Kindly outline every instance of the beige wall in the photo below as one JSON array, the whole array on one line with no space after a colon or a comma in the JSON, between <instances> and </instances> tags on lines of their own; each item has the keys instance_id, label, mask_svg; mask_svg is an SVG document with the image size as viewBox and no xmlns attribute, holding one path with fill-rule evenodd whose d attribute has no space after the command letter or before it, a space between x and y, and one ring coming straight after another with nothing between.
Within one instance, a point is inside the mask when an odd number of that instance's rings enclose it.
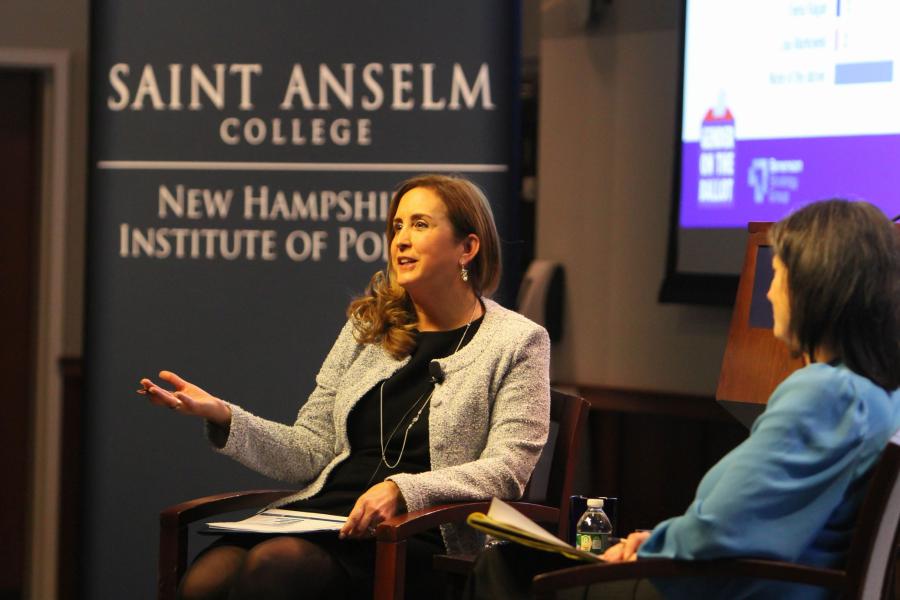
<instances>
[{"instance_id":1,"label":"beige wall","mask_svg":"<svg viewBox=\"0 0 900 600\"><path fill-rule=\"evenodd\" d=\"M587 31L577 22L574 0L546 0L541 3L540 94L537 256L562 261L567 273L566 338L554 349L553 376L558 381L664 391L710 394L714 393L730 318L730 309L657 304L656 297L664 273L670 205L678 69L677 0L613 0L598 28Z\"/></svg>"},{"instance_id":2,"label":"beige wall","mask_svg":"<svg viewBox=\"0 0 900 600\"><path fill-rule=\"evenodd\" d=\"M66 230L58 233L65 237L66 252L65 279L65 308L63 349L65 355L80 355L82 344L82 322L84 279L84 244L87 159L87 105L88 101L87 82L89 31L89 0L4 0L0 5L0 47L11 48L69 50L71 59L69 125L69 142L67 183Z\"/></svg>"}]
</instances>

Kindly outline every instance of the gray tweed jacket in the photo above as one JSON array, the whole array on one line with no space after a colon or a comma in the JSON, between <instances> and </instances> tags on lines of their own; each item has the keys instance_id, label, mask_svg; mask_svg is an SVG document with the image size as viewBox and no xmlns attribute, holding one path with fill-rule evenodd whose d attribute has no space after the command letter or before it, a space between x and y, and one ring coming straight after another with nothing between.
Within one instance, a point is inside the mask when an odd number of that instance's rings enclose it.
<instances>
[{"instance_id":1,"label":"gray tweed jacket","mask_svg":"<svg viewBox=\"0 0 900 600\"><path fill-rule=\"evenodd\" d=\"M397 483L410 512L444 502L490 499L493 495L507 500L520 497L547 438L549 422L549 338L544 328L488 299L483 299L486 310L483 322L470 342L456 353L439 361L446 379L436 387L430 401L429 438L432 471L418 474L397 474L387 478ZM377 344L358 345L352 334L352 323L348 320L316 377L316 386L291 426L262 419L232 404L232 420L225 446L216 449L266 476L303 486L298 492L282 500L279 505L310 497L320 491L333 468L347 458L351 452L346 426L351 409L368 391L402 367L410 359L396 360ZM449 553L475 552L484 540L469 527L442 526L444 542Z\"/></svg>"}]
</instances>

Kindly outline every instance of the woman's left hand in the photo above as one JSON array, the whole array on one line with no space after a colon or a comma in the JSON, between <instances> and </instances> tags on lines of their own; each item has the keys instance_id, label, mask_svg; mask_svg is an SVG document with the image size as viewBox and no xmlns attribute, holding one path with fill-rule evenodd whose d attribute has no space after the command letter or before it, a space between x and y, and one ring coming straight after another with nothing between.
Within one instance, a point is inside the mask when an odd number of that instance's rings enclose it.
<instances>
[{"instance_id":1,"label":"woman's left hand","mask_svg":"<svg viewBox=\"0 0 900 600\"><path fill-rule=\"evenodd\" d=\"M340 538L360 539L373 536L376 525L397 514L403 507L403 500L398 486L391 481L385 481L371 487L359 497L339 534Z\"/></svg>"},{"instance_id":2,"label":"woman's left hand","mask_svg":"<svg viewBox=\"0 0 900 600\"><path fill-rule=\"evenodd\" d=\"M651 535L651 531L637 531L624 538L617 544L608 548L600 558L608 562L627 562L637 560L637 553L639 548Z\"/></svg>"}]
</instances>

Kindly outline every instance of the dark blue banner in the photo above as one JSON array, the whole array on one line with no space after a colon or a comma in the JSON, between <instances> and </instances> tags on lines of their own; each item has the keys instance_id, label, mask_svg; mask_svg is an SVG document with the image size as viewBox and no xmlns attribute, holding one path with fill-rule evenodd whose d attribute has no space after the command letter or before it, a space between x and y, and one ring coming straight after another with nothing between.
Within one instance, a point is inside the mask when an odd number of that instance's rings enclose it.
<instances>
[{"instance_id":1,"label":"dark blue banner","mask_svg":"<svg viewBox=\"0 0 900 600\"><path fill-rule=\"evenodd\" d=\"M85 484L84 595L90 598L150 598L154 597L159 510L195 496L230 490L277 485L213 453L202 435L202 423L152 406L134 393L139 379L169 368L214 394L269 418L290 423L314 384L315 373L345 319L344 308L385 262L384 223L391 192L401 180L423 171L464 173L486 189L504 240L515 239L511 211L518 27L517 2L477 0L447 3L350 1L187 3L180 2L126 3L101 0L93 3L92 156L88 310Z\"/></svg>"}]
</instances>

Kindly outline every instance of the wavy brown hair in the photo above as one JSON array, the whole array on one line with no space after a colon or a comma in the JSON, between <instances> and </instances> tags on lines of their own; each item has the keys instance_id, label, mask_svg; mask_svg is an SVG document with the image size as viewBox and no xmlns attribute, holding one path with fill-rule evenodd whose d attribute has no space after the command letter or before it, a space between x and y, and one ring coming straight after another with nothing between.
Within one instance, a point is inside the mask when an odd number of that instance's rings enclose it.
<instances>
[{"instance_id":1,"label":"wavy brown hair","mask_svg":"<svg viewBox=\"0 0 900 600\"><path fill-rule=\"evenodd\" d=\"M477 296L490 296L497 288L501 274L501 262L499 237L488 200L480 188L464 177L432 174L414 177L401 183L392 199L387 218L386 237L389 248L395 234L393 223L401 197L414 188L426 188L436 193L444 203L457 240L461 240L470 234L475 234L480 242L478 253L468 266L469 274L468 282ZM414 330L418 321L412 302L405 290L394 281L392 262L389 257L388 266L373 275L363 295L353 300L348 308L348 315L354 324L354 335L358 342L379 344L394 357L399 359L409 355L415 347Z\"/></svg>"},{"instance_id":2,"label":"wavy brown hair","mask_svg":"<svg viewBox=\"0 0 900 600\"><path fill-rule=\"evenodd\" d=\"M851 370L868 378L884 389L891 390L900 386L900 235L895 227L879 209L867 203L835 199L808 205L773 226L768 233L774 252L786 266L790 315L789 332L798 350L814 358L816 350L826 349Z\"/></svg>"}]
</instances>

